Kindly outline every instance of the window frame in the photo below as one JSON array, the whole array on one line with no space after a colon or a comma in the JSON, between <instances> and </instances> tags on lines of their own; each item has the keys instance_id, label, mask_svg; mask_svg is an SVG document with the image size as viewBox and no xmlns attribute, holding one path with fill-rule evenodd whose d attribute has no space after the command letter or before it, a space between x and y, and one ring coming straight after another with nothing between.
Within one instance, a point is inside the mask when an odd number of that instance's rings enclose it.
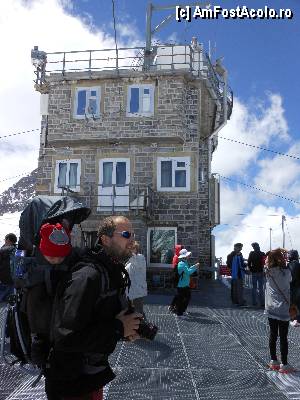
<instances>
[{"instance_id":1,"label":"window frame","mask_svg":"<svg viewBox=\"0 0 300 400\"><path fill-rule=\"evenodd\" d=\"M84 87L78 86L75 88L74 95L73 117L75 119L85 119L86 117L93 118L100 118L101 116L101 87L99 86L90 86ZM78 95L79 91L83 91L84 89L86 92L86 99L85 114L83 115L77 114L78 102ZM87 112L87 109L88 99L92 97L91 94L88 97L87 93L92 91L96 91L96 99L97 109L95 114L91 114Z\"/></svg>"},{"instance_id":2,"label":"window frame","mask_svg":"<svg viewBox=\"0 0 300 400\"><path fill-rule=\"evenodd\" d=\"M174 248L172 249L174 252L175 246L177 243L177 227L171 226L172 227L166 226L162 227L148 227L147 232L147 264L149 267L162 268L172 268L172 262L171 264L161 263L151 263L150 260L151 251L150 244L150 239L151 231L165 230L170 231L175 231L175 235Z\"/></svg>"},{"instance_id":3,"label":"window frame","mask_svg":"<svg viewBox=\"0 0 300 400\"><path fill-rule=\"evenodd\" d=\"M185 156L183 157L157 157L157 191L164 192L189 192L191 185L191 156ZM172 161L172 187L161 187L161 165L162 161ZM175 187L175 172L182 170L186 171L186 187ZM177 167L176 164L178 162L186 162L186 167Z\"/></svg>"},{"instance_id":4,"label":"window frame","mask_svg":"<svg viewBox=\"0 0 300 400\"><path fill-rule=\"evenodd\" d=\"M98 177L98 192L97 211L108 210L107 205L103 205L107 201L101 202L101 196L109 194L110 197L113 194L113 185L115 185L115 190L116 198L120 197L120 195L128 196L128 204L120 205L115 205L116 208L118 208L118 211L128 211L130 206L130 194L131 172L131 158L122 156L118 157L117 156L112 158L100 158L98 161L99 174ZM126 177L125 184L121 185L116 184L116 172L118 162L124 162L126 165ZM113 162L112 177L112 184L103 186L103 182L104 178L103 173L103 165L107 162ZM109 193L110 189L112 192ZM115 201L118 203L118 200Z\"/></svg>"},{"instance_id":5,"label":"window frame","mask_svg":"<svg viewBox=\"0 0 300 400\"><path fill-rule=\"evenodd\" d=\"M62 163L66 163L67 165L66 180L66 187L68 187L69 181L68 183L69 178L70 168L70 164L75 163L79 164L78 165L77 170L77 183L78 183L75 187L71 187L69 188L73 191L78 192L80 191L81 169L81 159L65 159L61 160L56 160L55 171L54 194L55 193L61 193L62 189L61 187L58 187L59 169L59 164Z\"/></svg>"},{"instance_id":6,"label":"window frame","mask_svg":"<svg viewBox=\"0 0 300 400\"><path fill-rule=\"evenodd\" d=\"M129 85L127 89L127 99L126 116L131 117L152 116L154 115L154 94L155 88L154 84L136 84L134 85ZM134 113L130 112L131 93L131 89L133 89L135 88L139 89L139 111ZM141 110L142 105L143 103L142 98L143 100L143 94L141 90L142 89L149 89L150 101L150 111L144 112L146 111Z\"/></svg>"}]
</instances>

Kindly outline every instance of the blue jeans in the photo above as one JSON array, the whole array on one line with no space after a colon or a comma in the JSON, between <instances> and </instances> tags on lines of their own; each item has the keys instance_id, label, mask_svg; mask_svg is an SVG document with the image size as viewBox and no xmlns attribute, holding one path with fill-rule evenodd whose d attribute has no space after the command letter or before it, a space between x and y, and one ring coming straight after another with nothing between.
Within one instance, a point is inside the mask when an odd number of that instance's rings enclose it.
<instances>
[{"instance_id":1,"label":"blue jeans","mask_svg":"<svg viewBox=\"0 0 300 400\"><path fill-rule=\"evenodd\" d=\"M263 272L258 272L256 273L252 273L252 301L253 305L256 305L257 303L257 298L256 300L257 294L257 288L259 292L259 302L261 306L264 305L264 277Z\"/></svg>"},{"instance_id":2,"label":"blue jeans","mask_svg":"<svg viewBox=\"0 0 300 400\"><path fill-rule=\"evenodd\" d=\"M15 288L11 285L8 285L0 283L0 302L6 301L8 296L11 294L13 294L13 289Z\"/></svg>"}]
</instances>

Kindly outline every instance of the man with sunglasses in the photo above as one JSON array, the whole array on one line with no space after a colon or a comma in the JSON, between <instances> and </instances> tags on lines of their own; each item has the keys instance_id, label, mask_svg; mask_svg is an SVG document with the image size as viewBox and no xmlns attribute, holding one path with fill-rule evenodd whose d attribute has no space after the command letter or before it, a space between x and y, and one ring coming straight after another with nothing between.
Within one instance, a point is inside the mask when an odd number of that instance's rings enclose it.
<instances>
[{"instance_id":1,"label":"man with sunglasses","mask_svg":"<svg viewBox=\"0 0 300 400\"><path fill-rule=\"evenodd\" d=\"M103 219L99 227L97 252L91 252L72 269L71 275L65 285L57 290L54 305L51 333L53 340L53 348L49 358L49 367L46 373L46 392L49 400L102 400L102 388L115 377L107 358L114 350L119 339L125 339L132 341L139 337L137 331L139 327L141 315L137 313L126 314L127 303L125 295L125 291L129 284L129 278L124 264L131 255L134 234L131 222L123 216L114 216Z\"/></svg>"}]
</instances>

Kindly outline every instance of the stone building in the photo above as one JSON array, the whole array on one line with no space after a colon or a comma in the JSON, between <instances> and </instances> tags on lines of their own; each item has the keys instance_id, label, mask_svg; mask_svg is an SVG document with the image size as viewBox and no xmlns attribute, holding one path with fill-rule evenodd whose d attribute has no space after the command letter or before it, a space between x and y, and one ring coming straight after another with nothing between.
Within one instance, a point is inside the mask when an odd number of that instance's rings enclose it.
<instances>
[{"instance_id":1,"label":"stone building","mask_svg":"<svg viewBox=\"0 0 300 400\"><path fill-rule=\"evenodd\" d=\"M232 106L232 94L227 84L227 72L219 61L213 66L200 44L194 39L191 45L155 46L145 64L143 49L109 50L45 54L36 47L32 52L33 63L36 67L35 87L41 94L42 128L36 194L58 195L67 193L80 199L92 209L92 215L81 225L88 242L92 245L96 237L97 226L103 217L114 214L127 215L133 222L137 238L147 259L148 270L153 272L150 283L167 286L174 246L177 243L184 244L203 267L211 265L214 259L214 241L210 231L219 221L219 181L210 171L211 157L217 145L217 134L230 117ZM80 231L75 231L74 241L81 241Z\"/></svg>"}]
</instances>

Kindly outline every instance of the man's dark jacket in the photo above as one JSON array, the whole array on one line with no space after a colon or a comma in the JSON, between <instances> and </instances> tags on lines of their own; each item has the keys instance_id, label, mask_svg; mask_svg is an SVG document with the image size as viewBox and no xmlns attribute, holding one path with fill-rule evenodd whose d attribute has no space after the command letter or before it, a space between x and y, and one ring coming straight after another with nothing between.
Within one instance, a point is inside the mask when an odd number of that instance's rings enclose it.
<instances>
[{"instance_id":1,"label":"man's dark jacket","mask_svg":"<svg viewBox=\"0 0 300 400\"><path fill-rule=\"evenodd\" d=\"M255 250L250 252L248 258L248 267L251 273L262 273L263 271L264 265L264 261L265 253L259 250Z\"/></svg>"},{"instance_id":2,"label":"man's dark jacket","mask_svg":"<svg viewBox=\"0 0 300 400\"><path fill-rule=\"evenodd\" d=\"M0 282L3 284L8 285L12 285L13 281L11 276L10 263L10 257L11 253L15 250L16 246L15 245L11 245L9 246L3 246L0 250Z\"/></svg>"},{"instance_id":3,"label":"man's dark jacket","mask_svg":"<svg viewBox=\"0 0 300 400\"><path fill-rule=\"evenodd\" d=\"M115 376L108 363L108 357L114 350L118 341L122 338L124 333L122 322L114 317L126 306L125 292L126 284L123 274L124 266L114 261L102 251L97 254L90 255L73 268L71 276L66 281L59 284L56 292L52 322L51 334L54 345L50 358L50 367L46 372L46 381L57 388L60 394L72 396L88 393L103 386L112 380Z\"/></svg>"},{"instance_id":4,"label":"man's dark jacket","mask_svg":"<svg viewBox=\"0 0 300 400\"><path fill-rule=\"evenodd\" d=\"M231 253L227 255L227 258L226 263L229 269L231 270L232 266L233 257L237 254L235 253L237 252L233 251Z\"/></svg>"},{"instance_id":5,"label":"man's dark jacket","mask_svg":"<svg viewBox=\"0 0 300 400\"><path fill-rule=\"evenodd\" d=\"M291 272L292 276L292 280L290 285L291 291L291 296L292 302L298 304L296 305L300 305L300 264L298 260L293 260L289 262L288 266Z\"/></svg>"}]
</instances>

